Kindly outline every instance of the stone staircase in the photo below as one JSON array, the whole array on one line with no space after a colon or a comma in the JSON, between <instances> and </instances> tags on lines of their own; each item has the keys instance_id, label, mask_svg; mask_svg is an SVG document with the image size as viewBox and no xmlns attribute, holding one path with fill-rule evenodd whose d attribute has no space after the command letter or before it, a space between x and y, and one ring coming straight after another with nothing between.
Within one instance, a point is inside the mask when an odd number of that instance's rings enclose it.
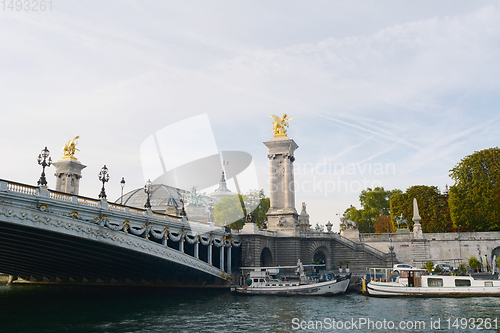
<instances>
[{"instance_id":1,"label":"stone staircase","mask_svg":"<svg viewBox=\"0 0 500 333\"><path fill-rule=\"evenodd\" d=\"M357 243L339 235L334 250L337 264L340 261L350 261L348 265L351 271L364 271L370 267L391 267L391 253L385 253L364 243ZM394 255L393 260L393 264L398 263Z\"/></svg>"},{"instance_id":2,"label":"stone staircase","mask_svg":"<svg viewBox=\"0 0 500 333\"><path fill-rule=\"evenodd\" d=\"M412 264L417 267L422 263L424 263L429 260L428 241L423 239L422 240L416 239L415 238L412 242L412 249L411 247L413 262Z\"/></svg>"}]
</instances>

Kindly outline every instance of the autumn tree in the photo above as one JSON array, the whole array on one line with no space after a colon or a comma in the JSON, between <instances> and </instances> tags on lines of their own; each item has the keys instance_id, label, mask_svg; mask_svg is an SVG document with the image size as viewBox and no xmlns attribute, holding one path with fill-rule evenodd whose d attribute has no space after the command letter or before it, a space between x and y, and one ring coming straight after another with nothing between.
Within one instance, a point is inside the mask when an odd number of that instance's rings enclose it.
<instances>
[{"instance_id":1,"label":"autumn tree","mask_svg":"<svg viewBox=\"0 0 500 333\"><path fill-rule=\"evenodd\" d=\"M391 218L394 228L398 227L394 218L403 214L403 216L408 222L410 230L413 226L413 198L417 199L418 206L421 219L422 231L427 233L453 231L453 227L449 212L447 197L441 194L438 188L434 186L417 185L408 188L405 193L400 193L392 196L390 200L391 214Z\"/></svg>"},{"instance_id":2,"label":"autumn tree","mask_svg":"<svg viewBox=\"0 0 500 333\"><path fill-rule=\"evenodd\" d=\"M390 215L382 214L375 220L375 224L374 227L375 233L393 233L394 231L393 224L392 226Z\"/></svg>"},{"instance_id":3,"label":"autumn tree","mask_svg":"<svg viewBox=\"0 0 500 333\"><path fill-rule=\"evenodd\" d=\"M450 172L450 177L455 181L454 185L450 187L449 198L450 214L455 227L462 226L467 228L472 231L485 231L500 230L500 149L497 147L475 152L471 155L464 157Z\"/></svg>"},{"instance_id":4,"label":"autumn tree","mask_svg":"<svg viewBox=\"0 0 500 333\"><path fill-rule=\"evenodd\" d=\"M352 206L344 212L344 217L357 223L359 227L359 232L369 233L375 231L374 226L376 219L381 215L389 215L390 211L390 205L389 200L393 194L401 193L401 190L395 189L396 190L387 191L382 187L377 187L373 189L369 188L362 191L359 198L362 208L359 210Z\"/></svg>"}]
</instances>

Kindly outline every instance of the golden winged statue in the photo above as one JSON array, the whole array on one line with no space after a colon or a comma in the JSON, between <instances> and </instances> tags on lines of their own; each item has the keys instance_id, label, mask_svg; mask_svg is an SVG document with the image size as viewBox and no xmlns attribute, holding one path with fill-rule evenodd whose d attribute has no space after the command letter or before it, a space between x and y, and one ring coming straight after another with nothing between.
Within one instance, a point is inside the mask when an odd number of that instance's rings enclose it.
<instances>
[{"instance_id":1,"label":"golden winged statue","mask_svg":"<svg viewBox=\"0 0 500 333\"><path fill-rule=\"evenodd\" d=\"M288 120L293 120L293 118L287 116L286 112L281 118L278 116L274 115L270 115L273 119L273 125L272 129L274 130L274 137L287 137L286 131L287 133L286 127L289 127Z\"/></svg>"},{"instance_id":2,"label":"golden winged statue","mask_svg":"<svg viewBox=\"0 0 500 333\"><path fill-rule=\"evenodd\" d=\"M77 160L74 156L74 155L77 149L78 151L80 150L76 148L76 144L79 143L75 140L79 139L79 136L76 136L76 137L70 140L65 144L63 148L63 152L64 154L63 159L70 159Z\"/></svg>"}]
</instances>

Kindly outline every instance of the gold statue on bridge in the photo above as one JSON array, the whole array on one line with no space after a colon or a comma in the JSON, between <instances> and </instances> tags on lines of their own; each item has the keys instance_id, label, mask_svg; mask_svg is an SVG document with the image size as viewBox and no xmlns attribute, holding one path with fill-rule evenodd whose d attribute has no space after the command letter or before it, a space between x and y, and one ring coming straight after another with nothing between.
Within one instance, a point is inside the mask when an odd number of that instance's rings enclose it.
<instances>
[{"instance_id":1,"label":"gold statue on bridge","mask_svg":"<svg viewBox=\"0 0 500 333\"><path fill-rule=\"evenodd\" d=\"M293 120L293 118L287 116L286 112L281 118L275 115L270 115L273 119L274 120L272 129L274 130L274 138L287 138L287 136L286 131L287 133L286 127L289 127L288 120Z\"/></svg>"},{"instance_id":2,"label":"gold statue on bridge","mask_svg":"<svg viewBox=\"0 0 500 333\"><path fill-rule=\"evenodd\" d=\"M77 160L77 159L74 155L77 149L78 151L80 150L76 148L76 144L79 143L75 140L79 139L79 136L76 136L76 137L70 140L65 144L63 148L63 152L64 154L63 159L68 159Z\"/></svg>"}]
</instances>

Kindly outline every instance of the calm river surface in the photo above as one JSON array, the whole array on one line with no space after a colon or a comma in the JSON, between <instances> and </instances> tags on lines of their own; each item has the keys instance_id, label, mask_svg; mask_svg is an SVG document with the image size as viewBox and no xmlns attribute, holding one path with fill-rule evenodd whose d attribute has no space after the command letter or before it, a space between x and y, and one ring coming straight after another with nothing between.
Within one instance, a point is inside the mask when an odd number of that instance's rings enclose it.
<instances>
[{"instance_id":1,"label":"calm river surface","mask_svg":"<svg viewBox=\"0 0 500 333\"><path fill-rule=\"evenodd\" d=\"M500 298L371 298L354 293L336 297L307 297L240 296L224 292L191 291L173 292L162 289L104 287L18 286L0 286L0 332L196 332L320 332L343 331L372 332L480 332L500 332Z\"/></svg>"}]
</instances>

